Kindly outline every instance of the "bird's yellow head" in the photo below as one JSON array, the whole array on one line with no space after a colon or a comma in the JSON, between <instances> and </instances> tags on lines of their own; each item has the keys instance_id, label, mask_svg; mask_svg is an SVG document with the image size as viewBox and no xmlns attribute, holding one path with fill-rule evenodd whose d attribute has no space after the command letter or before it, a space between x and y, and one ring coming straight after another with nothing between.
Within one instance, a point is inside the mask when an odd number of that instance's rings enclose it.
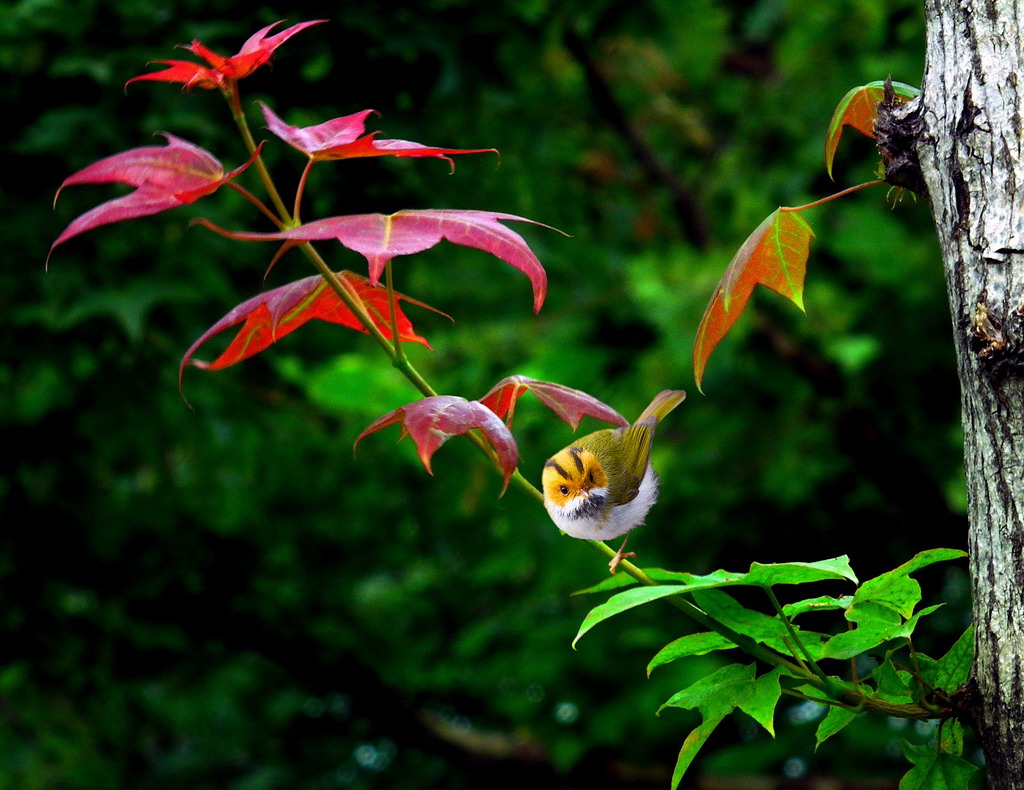
<instances>
[{"instance_id":1,"label":"bird's yellow head","mask_svg":"<svg viewBox=\"0 0 1024 790\"><path fill-rule=\"evenodd\" d=\"M597 456L589 450L575 445L570 445L548 460L545 464L542 475L542 486L546 504L560 508L570 507L577 498L605 494L608 487L608 479Z\"/></svg>"}]
</instances>

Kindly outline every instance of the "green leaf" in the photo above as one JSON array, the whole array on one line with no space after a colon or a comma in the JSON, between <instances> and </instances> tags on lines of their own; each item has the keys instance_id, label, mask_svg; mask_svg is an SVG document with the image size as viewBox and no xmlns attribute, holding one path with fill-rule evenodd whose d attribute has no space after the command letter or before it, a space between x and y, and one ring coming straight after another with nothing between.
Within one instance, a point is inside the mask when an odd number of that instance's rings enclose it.
<instances>
[{"instance_id":1,"label":"green leaf","mask_svg":"<svg viewBox=\"0 0 1024 790\"><path fill-rule=\"evenodd\" d=\"M687 587L683 585L673 585L667 586L659 585L631 589L614 596L590 611L585 618L572 644L574 648L581 637L594 626L613 616L646 603L686 591Z\"/></svg>"},{"instance_id":2,"label":"green leaf","mask_svg":"<svg viewBox=\"0 0 1024 790\"><path fill-rule=\"evenodd\" d=\"M949 561L968 557L967 552L961 550L944 548L937 548L920 552L907 562L900 566L895 571L901 571L904 573L912 573L928 565L944 561Z\"/></svg>"},{"instance_id":3,"label":"green leaf","mask_svg":"<svg viewBox=\"0 0 1024 790\"><path fill-rule=\"evenodd\" d=\"M783 670L777 668L756 680L754 665L730 664L674 695L659 709L659 713L666 707L697 708L703 717L702 723L689 734L680 751L673 774L672 787L676 787L698 751L723 718L738 707L752 717L774 736L773 717L781 692L779 680Z\"/></svg>"},{"instance_id":4,"label":"green leaf","mask_svg":"<svg viewBox=\"0 0 1024 790\"><path fill-rule=\"evenodd\" d=\"M827 739L840 731L856 718L861 712L835 706L831 706L827 714L818 727L816 733L816 743L815 750Z\"/></svg>"},{"instance_id":5,"label":"green leaf","mask_svg":"<svg viewBox=\"0 0 1024 790\"><path fill-rule=\"evenodd\" d=\"M653 657L647 668L647 674L650 675L654 668L684 657L705 654L709 652L736 647L732 641L714 632L701 632L703 633L690 634L675 640L664 647Z\"/></svg>"},{"instance_id":6,"label":"green leaf","mask_svg":"<svg viewBox=\"0 0 1024 790\"><path fill-rule=\"evenodd\" d=\"M911 616L915 607L921 598L920 585L908 575L934 563L967 557L966 553L960 550L939 548L920 552L907 562L888 572L866 581L857 590L854 595L854 604L873 602L889 608L906 618Z\"/></svg>"},{"instance_id":7,"label":"green leaf","mask_svg":"<svg viewBox=\"0 0 1024 790\"><path fill-rule=\"evenodd\" d=\"M760 642L766 642L770 640L778 640L788 635L786 628L778 618L744 607L728 594L720 590L700 590L693 594L694 600L709 616L735 630Z\"/></svg>"},{"instance_id":8,"label":"green leaf","mask_svg":"<svg viewBox=\"0 0 1024 790\"><path fill-rule=\"evenodd\" d=\"M882 627L893 624L898 625L902 623L903 619L898 612L887 606L873 601L855 602L846 612L846 619L863 627Z\"/></svg>"},{"instance_id":9,"label":"green leaf","mask_svg":"<svg viewBox=\"0 0 1024 790\"><path fill-rule=\"evenodd\" d=\"M705 589L693 592L694 601L711 617L735 631L767 645L773 649L784 654L791 654L797 647L790 644L789 632L779 618L746 608L725 592L715 589ZM816 659L821 656L825 637L817 633L794 629L812 657Z\"/></svg>"},{"instance_id":10,"label":"green leaf","mask_svg":"<svg viewBox=\"0 0 1024 790\"><path fill-rule=\"evenodd\" d=\"M755 680L755 668L753 664L745 665L733 663L719 669L710 675L697 681L674 695L659 708L658 714L666 707L675 707L699 710L705 719L717 716L722 717L729 713L750 695Z\"/></svg>"},{"instance_id":11,"label":"green leaf","mask_svg":"<svg viewBox=\"0 0 1024 790\"><path fill-rule=\"evenodd\" d=\"M962 755L963 749L964 727L957 719L948 719L940 724L938 731L938 745L940 750L947 753L955 755Z\"/></svg>"},{"instance_id":12,"label":"green leaf","mask_svg":"<svg viewBox=\"0 0 1024 790\"><path fill-rule=\"evenodd\" d=\"M664 583L675 583L694 587L755 586L767 587L776 584L794 584L843 579L857 583L857 578L850 567L848 557L844 555L839 557L815 562L791 562L772 564L752 563L748 572L744 573L717 570L705 575L668 571L658 568L643 569L653 580ZM620 588L635 583L631 576L618 574L573 594L602 592Z\"/></svg>"},{"instance_id":13,"label":"green leaf","mask_svg":"<svg viewBox=\"0 0 1024 790\"><path fill-rule=\"evenodd\" d=\"M914 697L909 683L911 676L909 672L897 670L891 661L890 655L883 661L871 676L875 683L878 696L890 702L899 703L907 703L912 702Z\"/></svg>"},{"instance_id":14,"label":"green leaf","mask_svg":"<svg viewBox=\"0 0 1024 790\"><path fill-rule=\"evenodd\" d=\"M610 591L630 586L636 584L636 580L627 574L621 574L609 575L600 582L590 587L578 590L571 593L573 596L590 594Z\"/></svg>"},{"instance_id":15,"label":"green leaf","mask_svg":"<svg viewBox=\"0 0 1024 790\"><path fill-rule=\"evenodd\" d=\"M965 631L957 641L943 657L937 661L933 684L936 688L948 691L953 691L963 686L969 679L974 658L974 628L972 623Z\"/></svg>"},{"instance_id":16,"label":"green leaf","mask_svg":"<svg viewBox=\"0 0 1024 790\"><path fill-rule=\"evenodd\" d=\"M861 607L861 615L871 611L871 617L864 616L856 629L835 635L823 646L822 657L841 659L850 658L870 650L892 639L911 636L919 619L932 613L944 604L939 604L923 609L904 622L900 622L897 614L879 605L867 604ZM878 613L889 613L880 617Z\"/></svg>"},{"instance_id":17,"label":"green leaf","mask_svg":"<svg viewBox=\"0 0 1024 790\"><path fill-rule=\"evenodd\" d=\"M705 718L700 725L690 732L683 744L678 755L671 782L671 790L676 790L686 771L700 749L710 736L726 714L715 717Z\"/></svg>"},{"instance_id":18,"label":"green leaf","mask_svg":"<svg viewBox=\"0 0 1024 790\"><path fill-rule=\"evenodd\" d=\"M849 559L846 554L836 558L809 563L795 562L768 564L752 563L749 571L739 583L752 585L767 586L778 584L799 584L827 580L844 579L857 584L858 580L849 564Z\"/></svg>"},{"instance_id":19,"label":"green leaf","mask_svg":"<svg viewBox=\"0 0 1024 790\"><path fill-rule=\"evenodd\" d=\"M648 572L654 580L666 582L673 582L705 588L742 584L746 574L742 573L725 571L720 569L703 575L681 572L674 572L651 568Z\"/></svg>"},{"instance_id":20,"label":"green leaf","mask_svg":"<svg viewBox=\"0 0 1024 790\"><path fill-rule=\"evenodd\" d=\"M941 751L929 746L917 746L904 741L903 750L906 757L914 766L900 781L899 790L966 790L969 778L974 774L977 768L956 755Z\"/></svg>"},{"instance_id":21,"label":"green leaf","mask_svg":"<svg viewBox=\"0 0 1024 790\"><path fill-rule=\"evenodd\" d=\"M884 606L906 618L912 616L915 606L921 601L921 592L920 585L899 568L864 582L854 593L854 606L868 602Z\"/></svg>"},{"instance_id":22,"label":"green leaf","mask_svg":"<svg viewBox=\"0 0 1024 790\"><path fill-rule=\"evenodd\" d=\"M775 735L773 721L774 713L782 692L779 680L783 672L783 668L777 668L763 675L754 682L750 694L739 701L739 707L761 725L774 739Z\"/></svg>"},{"instance_id":23,"label":"green leaf","mask_svg":"<svg viewBox=\"0 0 1024 790\"><path fill-rule=\"evenodd\" d=\"M840 609L848 609L853 601L853 596L842 596L837 598L830 596L817 596L819 597L804 600L784 605L783 610L786 616L792 619L801 614L813 611L826 611Z\"/></svg>"},{"instance_id":24,"label":"green leaf","mask_svg":"<svg viewBox=\"0 0 1024 790\"><path fill-rule=\"evenodd\" d=\"M654 581L666 584L716 583L720 579L724 584L727 580L741 576L740 574L730 574L724 571L717 571L706 576L699 576L689 573L668 571L658 568L647 568L643 571ZM626 573L611 575L594 585L574 592L573 595L579 595L605 592L629 586L638 582Z\"/></svg>"}]
</instances>

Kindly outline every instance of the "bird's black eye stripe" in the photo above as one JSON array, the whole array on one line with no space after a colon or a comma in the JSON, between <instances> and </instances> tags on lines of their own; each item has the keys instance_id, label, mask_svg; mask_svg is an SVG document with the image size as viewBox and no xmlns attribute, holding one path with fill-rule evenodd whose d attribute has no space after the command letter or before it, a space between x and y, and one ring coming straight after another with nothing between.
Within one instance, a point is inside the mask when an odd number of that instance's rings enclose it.
<instances>
[{"instance_id":1,"label":"bird's black eye stripe","mask_svg":"<svg viewBox=\"0 0 1024 790\"><path fill-rule=\"evenodd\" d=\"M566 479L568 476L561 466L554 461L549 459L545 464L545 467L549 467L555 470L558 475Z\"/></svg>"}]
</instances>

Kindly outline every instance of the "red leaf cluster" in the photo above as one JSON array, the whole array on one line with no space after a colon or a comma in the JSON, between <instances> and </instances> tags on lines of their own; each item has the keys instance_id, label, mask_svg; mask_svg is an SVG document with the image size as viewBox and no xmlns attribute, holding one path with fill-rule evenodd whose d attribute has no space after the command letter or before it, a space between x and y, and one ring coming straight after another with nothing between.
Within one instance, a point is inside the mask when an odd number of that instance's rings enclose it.
<instances>
[{"instance_id":1,"label":"red leaf cluster","mask_svg":"<svg viewBox=\"0 0 1024 790\"><path fill-rule=\"evenodd\" d=\"M276 22L260 30L248 39L236 55L228 57L221 56L197 40L181 47L206 61L206 66L194 62L177 60L162 60L157 62L168 67L160 71L141 75L128 80L127 84L140 81L158 81L184 84L184 88L221 89L228 82L244 78L269 61L275 50L296 33L327 20L315 20L296 24L268 38L269 32L282 22Z\"/></svg>"},{"instance_id":2,"label":"red leaf cluster","mask_svg":"<svg viewBox=\"0 0 1024 790\"><path fill-rule=\"evenodd\" d=\"M518 464L518 450L510 429L515 403L522 394L529 391L575 430L583 416L591 416L615 425L629 425L628 421L610 407L586 393L561 385L520 376L511 376L500 381L480 400L471 401L455 396L434 396L421 399L386 414L376 420L357 437L355 446L367 436L393 424L400 424L402 432L400 439L410 435L416 445L418 454L425 468L432 474L430 464L434 452L450 438L477 429L482 431L493 450L504 480L503 493Z\"/></svg>"}]
</instances>

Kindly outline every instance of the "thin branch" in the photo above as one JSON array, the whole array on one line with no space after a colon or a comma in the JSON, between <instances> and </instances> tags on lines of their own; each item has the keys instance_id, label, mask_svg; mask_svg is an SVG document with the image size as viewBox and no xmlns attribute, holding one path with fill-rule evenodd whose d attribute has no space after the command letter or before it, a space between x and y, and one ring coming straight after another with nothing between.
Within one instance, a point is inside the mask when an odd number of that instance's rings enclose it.
<instances>
[{"instance_id":1,"label":"thin branch","mask_svg":"<svg viewBox=\"0 0 1024 790\"><path fill-rule=\"evenodd\" d=\"M228 103L234 121L250 154L254 154L256 150L256 144L242 109L237 80L228 80L222 91ZM255 157L255 164L261 180L281 220L286 223L291 219L288 210L279 194L261 155Z\"/></svg>"},{"instance_id":2,"label":"thin branch","mask_svg":"<svg viewBox=\"0 0 1024 790\"><path fill-rule=\"evenodd\" d=\"M385 280L389 311L390 324L392 333L392 341L396 359L404 359L405 355L402 346L397 324L397 300L393 286L392 261L389 257L385 266Z\"/></svg>"},{"instance_id":3,"label":"thin branch","mask_svg":"<svg viewBox=\"0 0 1024 790\"><path fill-rule=\"evenodd\" d=\"M798 212L812 209L847 195L866 188L882 185L888 183L884 180L879 179L852 186L833 194L807 204L795 207L780 207L779 211L792 212Z\"/></svg>"},{"instance_id":4,"label":"thin branch","mask_svg":"<svg viewBox=\"0 0 1024 790\"><path fill-rule=\"evenodd\" d=\"M248 190L233 181L228 181L226 186L235 190L269 219L279 229L285 227L284 222L276 215L260 200Z\"/></svg>"},{"instance_id":5,"label":"thin branch","mask_svg":"<svg viewBox=\"0 0 1024 790\"><path fill-rule=\"evenodd\" d=\"M828 682L825 674L820 668L807 649L800 638L790 620L785 614L781 605L770 586L765 586L764 589L779 617L787 630L789 637L803 655L812 672L820 678Z\"/></svg>"}]
</instances>

